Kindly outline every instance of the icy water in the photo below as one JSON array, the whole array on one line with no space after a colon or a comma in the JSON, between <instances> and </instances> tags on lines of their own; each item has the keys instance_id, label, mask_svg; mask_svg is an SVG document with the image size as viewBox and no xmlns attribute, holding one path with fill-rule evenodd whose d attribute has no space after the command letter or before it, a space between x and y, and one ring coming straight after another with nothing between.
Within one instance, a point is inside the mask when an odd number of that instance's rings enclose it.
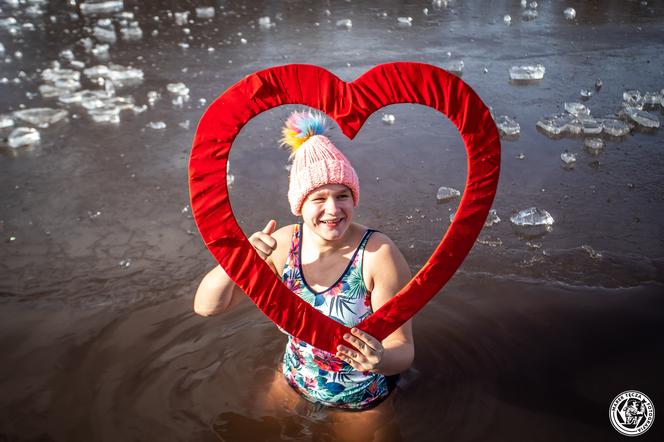
<instances>
[{"instance_id":1,"label":"icy water","mask_svg":"<svg viewBox=\"0 0 664 442\"><path fill-rule=\"evenodd\" d=\"M653 1L537 1L537 17L526 21L520 1L352 2L124 2L121 15L84 16L75 1L0 1L0 115L41 107L69 110L69 117L40 130L40 143L10 148L10 133L24 122L0 129L0 236L0 440L78 441L103 440L620 440L608 419L609 402L623 390L636 389L648 394L657 409L664 406L664 348L661 337L664 314L664 158L662 129L644 129L620 113L626 90L661 93L664 83L664 5ZM521 134L504 139L501 178L494 206L501 222L485 229L464 264L443 291L415 318L416 359L387 405L380 431L357 425L358 417L309 407L264 409L260 404L282 356L285 337L250 304L220 317L198 318L190 308L197 284L214 263L199 237L188 203L187 161L197 121L214 98L250 72L284 63L316 63L349 82L376 64L392 61L420 61L453 70L463 61L462 77L499 116L506 115L518 121ZM363 188L356 221L387 233L397 243L416 273L440 241L459 200L439 204L435 196L442 185L464 191L466 155L456 128L441 115L420 105L393 105L374 114L352 142L333 126L330 136L355 164ZM287 154L276 146L281 125L292 105L262 113L243 128L231 151L231 203L247 236L274 217L281 226L295 221L287 206ZM116 97L134 97L115 123L97 123L86 108L41 96L42 72L58 59L62 68L78 70L111 63L143 70L143 80L114 84ZM595 118L614 117L635 125L625 137L599 136L606 143L596 156L583 145L588 135L548 135L536 125L543 118L565 112L565 102L581 102L581 88L594 92L584 104ZM510 225L510 215L532 206L547 210L555 221L549 234L525 239ZM510 67L538 64L546 68L542 81L510 82ZM99 18L110 18L118 39L109 45L108 58L100 58L103 31L95 30ZM166 85L181 82L189 88L189 98L178 104ZM121 29L137 21L143 37L126 42ZM661 418L638 440L663 440ZM81 89L106 90L94 76L80 75ZM214 6L214 18L197 18L195 7ZM662 106L650 103L642 108L662 121ZM565 167L560 155L566 151L577 157L573 167ZM385 112L395 116L392 126L380 121ZM574 7L576 19L565 19L564 9ZM412 17L411 26L398 25L398 17ZM342 19L351 19L352 28L335 26ZM269 17L274 26L259 26L261 17ZM174 13L191 11L183 22ZM150 104L151 91L162 97ZM89 50L80 40L91 37Z\"/></svg>"}]
</instances>

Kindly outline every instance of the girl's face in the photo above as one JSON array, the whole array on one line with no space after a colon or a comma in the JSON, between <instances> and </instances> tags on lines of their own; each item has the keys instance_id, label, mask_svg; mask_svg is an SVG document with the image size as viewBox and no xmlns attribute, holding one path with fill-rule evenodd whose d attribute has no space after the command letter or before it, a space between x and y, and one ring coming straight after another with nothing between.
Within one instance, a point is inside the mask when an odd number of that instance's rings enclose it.
<instances>
[{"instance_id":1,"label":"girl's face","mask_svg":"<svg viewBox=\"0 0 664 442\"><path fill-rule=\"evenodd\" d=\"M328 184L317 188L308 195L303 204L301 210L303 220L306 225L321 238L330 241L341 239L351 224L354 208L354 204L351 190L343 184Z\"/></svg>"}]
</instances>

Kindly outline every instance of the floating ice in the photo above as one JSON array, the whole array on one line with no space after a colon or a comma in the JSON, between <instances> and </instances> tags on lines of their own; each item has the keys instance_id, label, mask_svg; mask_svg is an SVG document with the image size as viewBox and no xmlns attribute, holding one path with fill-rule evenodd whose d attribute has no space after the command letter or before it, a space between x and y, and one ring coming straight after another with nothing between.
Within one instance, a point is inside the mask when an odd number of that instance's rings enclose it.
<instances>
[{"instance_id":1,"label":"floating ice","mask_svg":"<svg viewBox=\"0 0 664 442\"><path fill-rule=\"evenodd\" d=\"M535 65L531 65L514 66L509 69L510 79L519 81L530 80L542 80L545 73L545 67L540 64Z\"/></svg>"},{"instance_id":2,"label":"floating ice","mask_svg":"<svg viewBox=\"0 0 664 442\"><path fill-rule=\"evenodd\" d=\"M535 207L531 207L520 211L510 217L511 224L519 234L526 237L531 237L540 236L551 231L554 220L550 213L543 209L539 209Z\"/></svg>"},{"instance_id":3,"label":"floating ice","mask_svg":"<svg viewBox=\"0 0 664 442\"><path fill-rule=\"evenodd\" d=\"M142 70L137 68L133 68L111 63L108 66L104 65L99 65L87 68L82 72L90 79L97 79L102 78L105 80L111 80L116 86L120 87L137 84L143 81L144 74Z\"/></svg>"},{"instance_id":4,"label":"floating ice","mask_svg":"<svg viewBox=\"0 0 664 442\"><path fill-rule=\"evenodd\" d=\"M8 138L8 145L12 148L16 148L36 143L40 141L40 134L36 129L27 127L16 127L10 134Z\"/></svg>"},{"instance_id":5,"label":"floating ice","mask_svg":"<svg viewBox=\"0 0 664 442\"><path fill-rule=\"evenodd\" d=\"M583 99L587 99L593 96L593 92L588 89L583 88L583 89L580 90L580 95Z\"/></svg>"},{"instance_id":6,"label":"floating ice","mask_svg":"<svg viewBox=\"0 0 664 442\"><path fill-rule=\"evenodd\" d=\"M263 16L265 17L260 17L258 20L259 27L263 29L269 29L275 26L276 24L272 22L269 16Z\"/></svg>"},{"instance_id":7,"label":"floating ice","mask_svg":"<svg viewBox=\"0 0 664 442\"><path fill-rule=\"evenodd\" d=\"M646 128L658 128L660 124L659 118L655 114L632 107L627 107L622 112L625 116L635 123Z\"/></svg>"},{"instance_id":8,"label":"floating ice","mask_svg":"<svg viewBox=\"0 0 664 442\"><path fill-rule=\"evenodd\" d=\"M587 138L583 141L585 146L592 154L597 155L604 149L604 143L602 139L600 138Z\"/></svg>"},{"instance_id":9,"label":"floating ice","mask_svg":"<svg viewBox=\"0 0 664 442\"><path fill-rule=\"evenodd\" d=\"M395 116L392 114L383 114L383 115L381 119L383 123L390 125L394 124L395 120Z\"/></svg>"},{"instance_id":10,"label":"floating ice","mask_svg":"<svg viewBox=\"0 0 664 442\"><path fill-rule=\"evenodd\" d=\"M510 25L512 20L511 16L508 14L506 14L503 18L504 23L508 25Z\"/></svg>"},{"instance_id":11,"label":"floating ice","mask_svg":"<svg viewBox=\"0 0 664 442\"><path fill-rule=\"evenodd\" d=\"M92 54L96 57L104 59L109 57L109 50L110 46L107 44L96 44L91 50Z\"/></svg>"},{"instance_id":12,"label":"floating ice","mask_svg":"<svg viewBox=\"0 0 664 442\"><path fill-rule=\"evenodd\" d=\"M90 102L101 103L100 105L103 106L103 99L109 98L107 92L104 90L82 90L79 91L60 96L58 99L61 103L66 104L81 104L87 109L94 108L94 106L88 106L82 104Z\"/></svg>"},{"instance_id":13,"label":"floating ice","mask_svg":"<svg viewBox=\"0 0 664 442\"><path fill-rule=\"evenodd\" d=\"M59 67L59 63L55 67L46 69L42 72L41 76L43 80L49 82L54 83L65 83L74 82L78 83L80 78L80 72L75 70L69 69L64 69Z\"/></svg>"},{"instance_id":14,"label":"floating ice","mask_svg":"<svg viewBox=\"0 0 664 442\"><path fill-rule=\"evenodd\" d=\"M197 7L195 11L196 13L196 17L200 19L208 19L213 18L215 14L215 10L214 7Z\"/></svg>"},{"instance_id":15,"label":"floating ice","mask_svg":"<svg viewBox=\"0 0 664 442\"><path fill-rule=\"evenodd\" d=\"M527 21L529 20L533 20L538 17L538 11L533 9L525 9L522 14L522 18Z\"/></svg>"},{"instance_id":16,"label":"floating ice","mask_svg":"<svg viewBox=\"0 0 664 442\"><path fill-rule=\"evenodd\" d=\"M159 92L155 91L148 91L147 96L148 102L150 106L154 106L155 103L160 99L161 99L161 95Z\"/></svg>"},{"instance_id":17,"label":"floating ice","mask_svg":"<svg viewBox=\"0 0 664 442\"><path fill-rule=\"evenodd\" d=\"M129 268L131 265L131 258L129 258L119 261L118 265L123 268Z\"/></svg>"},{"instance_id":18,"label":"floating ice","mask_svg":"<svg viewBox=\"0 0 664 442\"><path fill-rule=\"evenodd\" d=\"M456 75L460 75L463 73L464 67L465 66L463 60L456 60L454 61L444 62L441 67L445 70Z\"/></svg>"},{"instance_id":19,"label":"floating ice","mask_svg":"<svg viewBox=\"0 0 664 442\"><path fill-rule=\"evenodd\" d=\"M90 1L81 3L80 6L81 13L84 15L88 15L103 14L117 12L122 11L124 7L123 0L114 0L112 1Z\"/></svg>"},{"instance_id":20,"label":"floating ice","mask_svg":"<svg viewBox=\"0 0 664 442\"><path fill-rule=\"evenodd\" d=\"M133 21L135 22L130 22L128 26L120 29L122 36L123 40L127 41L131 41L140 40L143 36L143 32L138 23L139 22Z\"/></svg>"},{"instance_id":21,"label":"floating ice","mask_svg":"<svg viewBox=\"0 0 664 442\"><path fill-rule=\"evenodd\" d=\"M567 166L569 167L574 165L576 161L576 155L572 153L566 151L562 153L561 153L560 157L562 162Z\"/></svg>"},{"instance_id":22,"label":"floating ice","mask_svg":"<svg viewBox=\"0 0 664 442\"><path fill-rule=\"evenodd\" d=\"M0 115L0 129L3 129L14 126L14 119L7 115Z\"/></svg>"},{"instance_id":23,"label":"floating ice","mask_svg":"<svg viewBox=\"0 0 664 442\"><path fill-rule=\"evenodd\" d=\"M447 202L459 197L461 195L460 191L449 187L442 186L438 189L436 197L438 201L442 203Z\"/></svg>"},{"instance_id":24,"label":"floating ice","mask_svg":"<svg viewBox=\"0 0 664 442\"><path fill-rule=\"evenodd\" d=\"M352 21L349 19L341 19L336 22L336 26L339 27L348 29L352 28Z\"/></svg>"},{"instance_id":25,"label":"floating ice","mask_svg":"<svg viewBox=\"0 0 664 442\"><path fill-rule=\"evenodd\" d=\"M4 56L5 52L5 48L3 44L0 41L0 57Z\"/></svg>"},{"instance_id":26,"label":"floating ice","mask_svg":"<svg viewBox=\"0 0 664 442\"><path fill-rule=\"evenodd\" d=\"M43 98L52 98L61 96L72 92L72 89L64 88L60 88L55 86L51 84L44 84L40 85L38 89Z\"/></svg>"},{"instance_id":27,"label":"floating ice","mask_svg":"<svg viewBox=\"0 0 664 442\"><path fill-rule=\"evenodd\" d=\"M582 133L586 135L596 135L601 133L603 129L602 123L598 121L591 117L587 117L579 119L580 126L581 124Z\"/></svg>"},{"instance_id":28,"label":"floating ice","mask_svg":"<svg viewBox=\"0 0 664 442\"><path fill-rule=\"evenodd\" d=\"M546 117L541 119L535 125L551 135L560 135L566 132L580 133L582 131L582 127L576 118L572 115L568 113L564 113Z\"/></svg>"},{"instance_id":29,"label":"floating ice","mask_svg":"<svg viewBox=\"0 0 664 442\"><path fill-rule=\"evenodd\" d=\"M503 244L502 240L498 237L489 236L478 238L476 239L477 243L491 247L499 247L503 245Z\"/></svg>"},{"instance_id":30,"label":"floating ice","mask_svg":"<svg viewBox=\"0 0 664 442\"><path fill-rule=\"evenodd\" d=\"M97 23L93 30L93 35L99 40L108 43L115 43L117 40L117 35L113 23L108 19L100 19Z\"/></svg>"},{"instance_id":31,"label":"floating ice","mask_svg":"<svg viewBox=\"0 0 664 442\"><path fill-rule=\"evenodd\" d=\"M185 25L187 23L190 12L188 11L184 11L182 12L175 12L174 15L176 25L181 26Z\"/></svg>"},{"instance_id":32,"label":"floating ice","mask_svg":"<svg viewBox=\"0 0 664 442\"><path fill-rule=\"evenodd\" d=\"M66 49L62 51L59 54L60 57L65 60L70 61L74 59L74 55L72 50L70 49Z\"/></svg>"},{"instance_id":33,"label":"floating ice","mask_svg":"<svg viewBox=\"0 0 664 442\"><path fill-rule=\"evenodd\" d=\"M576 12L574 8L570 7L567 7L563 12L564 15L566 19L571 20L573 20L576 16Z\"/></svg>"},{"instance_id":34,"label":"floating ice","mask_svg":"<svg viewBox=\"0 0 664 442\"><path fill-rule=\"evenodd\" d=\"M516 155L516 159L521 160L525 159L525 154L521 153L520 153Z\"/></svg>"},{"instance_id":35,"label":"floating ice","mask_svg":"<svg viewBox=\"0 0 664 442\"><path fill-rule=\"evenodd\" d=\"M622 121L616 119L610 118L600 119L601 125L602 123L603 132L609 135L619 137L627 135L631 129L629 125Z\"/></svg>"},{"instance_id":36,"label":"floating ice","mask_svg":"<svg viewBox=\"0 0 664 442\"><path fill-rule=\"evenodd\" d=\"M643 95L643 101L645 105L654 106L661 106L662 102L663 96L662 92L645 92Z\"/></svg>"},{"instance_id":37,"label":"floating ice","mask_svg":"<svg viewBox=\"0 0 664 442\"><path fill-rule=\"evenodd\" d=\"M65 109L39 108L31 108L33 109L28 109L16 111L13 113L14 117L28 123L42 128L46 128L55 123L67 117L68 113Z\"/></svg>"},{"instance_id":38,"label":"floating ice","mask_svg":"<svg viewBox=\"0 0 664 442\"><path fill-rule=\"evenodd\" d=\"M484 224L484 227L491 227L497 224L502 221L498 215L497 216L497 211L494 209L490 209L486 220Z\"/></svg>"},{"instance_id":39,"label":"floating ice","mask_svg":"<svg viewBox=\"0 0 664 442\"><path fill-rule=\"evenodd\" d=\"M628 107L635 107L641 109L644 103L644 99L640 91L636 90L629 90L623 92L623 99L627 106Z\"/></svg>"},{"instance_id":40,"label":"floating ice","mask_svg":"<svg viewBox=\"0 0 664 442\"><path fill-rule=\"evenodd\" d=\"M401 26L411 26L412 24L412 17L398 17L397 19L397 23Z\"/></svg>"},{"instance_id":41,"label":"floating ice","mask_svg":"<svg viewBox=\"0 0 664 442\"><path fill-rule=\"evenodd\" d=\"M166 87L168 92L174 95L179 96L188 96L189 94L189 90L187 86L183 83L169 83Z\"/></svg>"},{"instance_id":42,"label":"floating ice","mask_svg":"<svg viewBox=\"0 0 664 442\"><path fill-rule=\"evenodd\" d=\"M162 121L156 121L154 122L150 122L148 125L149 128L157 130L161 130L166 128L166 123Z\"/></svg>"},{"instance_id":43,"label":"floating ice","mask_svg":"<svg viewBox=\"0 0 664 442\"><path fill-rule=\"evenodd\" d=\"M499 130L501 135L506 136L517 136L520 132L520 126L518 122L514 119L508 116L501 115L495 122Z\"/></svg>"},{"instance_id":44,"label":"floating ice","mask_svg":"<svg viewBox=\"0 0 664 442\"><path fill-rule=\"evenodd\" d=\"M602 259L603 255L599 252L595 251L591 246L587 245L581 245L580 247L586 252L587 252L592 259Z\"/></svg>"},{"instance_id":45,"label":"floating ice","mask_svg":"<svg viewBox=\"0 0 664 442\"><path fill-rule=\"evenodd\" d=\"M586 106L581 103L575 102L564 102L564 110L578 118L582 117L586 117L590 116L590 110Z\"/></svg>"},{"instance_id":46,"label":"floating ice","mask_svg":"<svg viewBox=\"0 0 664 442\"><path fill-rule=\"evenodd\" d=\"M595 83L595 90L598 91L602 88L603 84L602 80L601 79L597 79Z\"/></svg>"}]
</instances>

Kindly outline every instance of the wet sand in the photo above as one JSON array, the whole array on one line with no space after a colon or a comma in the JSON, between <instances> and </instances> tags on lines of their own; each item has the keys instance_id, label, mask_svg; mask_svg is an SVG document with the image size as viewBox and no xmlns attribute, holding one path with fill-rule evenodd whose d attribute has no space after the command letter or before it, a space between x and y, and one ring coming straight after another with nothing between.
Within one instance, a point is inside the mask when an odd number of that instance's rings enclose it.
<instances>
[{"instance_id":1,"label":"wet sand","mask_svg":"<svg viewBox=\"0 0 664 442\"><path fill-rule=\"evenodd\" d=\"M610 400L625 389L637 389L649 395L657 409L664 405L664 349L660 338L664 312L664 162L662 131L635 130L620 139L605 137L605 150L595 157L583 148L583 137L550 138L535 129L537 119L562 111L564 102L579 100L579 91L602 79L604 87L585 103L597 117L618 111L624 90L660 91L664 85L662 30L664 7L656 2L622 1L539 2L537 20L522 20L519 2L454 1L440 10L428 2L353 2L304 8L298 3L219 1L215 18L201 21L193 16L194 2L124 2L145 31L141 41L111 44L110 61L144 69L144 82L117 92L147 105L147 92L159 91L163 98L141 115L123 114L120 125L95 125L81 108L69 108L71 118L43 131L40 145L12 150L0 142L0 355L0 440L34 441L147 440L337 440L345 427L334 412L304 407L294 411L261 411L258 406L282 356L285 337L249 304L223 317L199 318L192 311L192 298L200 278L214 263L200 239L188 205L187 162L195 125L208 104L230 85L253 71L284 63L317 63L348 82L378 63L409 59L441 66L464 60L463 78L498 115L511 115L521 124L520 136L503 142L501 179L494 206L503 221L486 229L451 283L415 319L416 359L389 404L394 414L385 424L391 440L623 440L607 419ZM418 105L391 105L371 117L353 142L345 139L333 124L330 136L355 164L363 187L356 221L388 233L417 272L444 234L457 203L437 204L435 194L440 185L464 190L466 157L456 129L440 115ZM0 67L1 115L25 107L57 106L53 100L39 97L40 72L67 47L89 67L100 63L77 43L94 25L92 18L71 19L69 2L53 0L38 17L2 3L1 17L33 22L37 30L12 35L0 28L6 53ZM286 106L263 113L244 127L231 151L231 172L236 177L230 192L234 213L248 235L274 217L280 226L295 221L287 207L287 154L275 147L282 121L294 107ZM508 219L513 212L533 206L547 209L555 219L552 232L530 241L515 234ZM542 62L547 70L543 81L528 85L511 84L506 73L511 65ZM173 106L165 84L181 81L191 89L191 98L182 108ZM167 13L191 9L188 35ZM661 416L640 440L664 440ZM575 169L562 169L559 154L567 150L578 155ZM277 26L261 31L255 22L269 15ZM348 440L370 440L375 435L360 431L346 435ZM343 17L354 20L350 32L334 26ZM561 10L575 6L578 18L568 22ZM397 26L397 16L413 16L412 27ZM392 127L380 122L383 112L397 117ZM148 128L156 120L167 124L163 131ZM504 14L512 14L512 25L503 24Z\"/></svg>"}]
</instances>

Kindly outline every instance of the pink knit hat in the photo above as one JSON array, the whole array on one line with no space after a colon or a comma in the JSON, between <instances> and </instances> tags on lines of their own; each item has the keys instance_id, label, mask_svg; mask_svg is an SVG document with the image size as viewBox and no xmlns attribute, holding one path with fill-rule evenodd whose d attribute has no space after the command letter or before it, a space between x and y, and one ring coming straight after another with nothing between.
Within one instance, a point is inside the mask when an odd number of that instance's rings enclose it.
<instances>
[{"instance_id":1,"label":"pink knit hat","mask_svg":"<svg viewBox=\"0 0 664 442\"><path fill-rule=\"evenodd\" d=\"M301 208L308 195L318 187L328 184L341 184L346 186L351 190L354 206L358 206L360 193L359 188L359 182L356 172L348 160L323 133L326 129L324 116L319 113L306 112L293 112L288 119L282 131L283 137L280 143L290 146L292 163L290 174L288 197L292 213L297 216L301 215Z\"/></svg>"}]
</instances>

